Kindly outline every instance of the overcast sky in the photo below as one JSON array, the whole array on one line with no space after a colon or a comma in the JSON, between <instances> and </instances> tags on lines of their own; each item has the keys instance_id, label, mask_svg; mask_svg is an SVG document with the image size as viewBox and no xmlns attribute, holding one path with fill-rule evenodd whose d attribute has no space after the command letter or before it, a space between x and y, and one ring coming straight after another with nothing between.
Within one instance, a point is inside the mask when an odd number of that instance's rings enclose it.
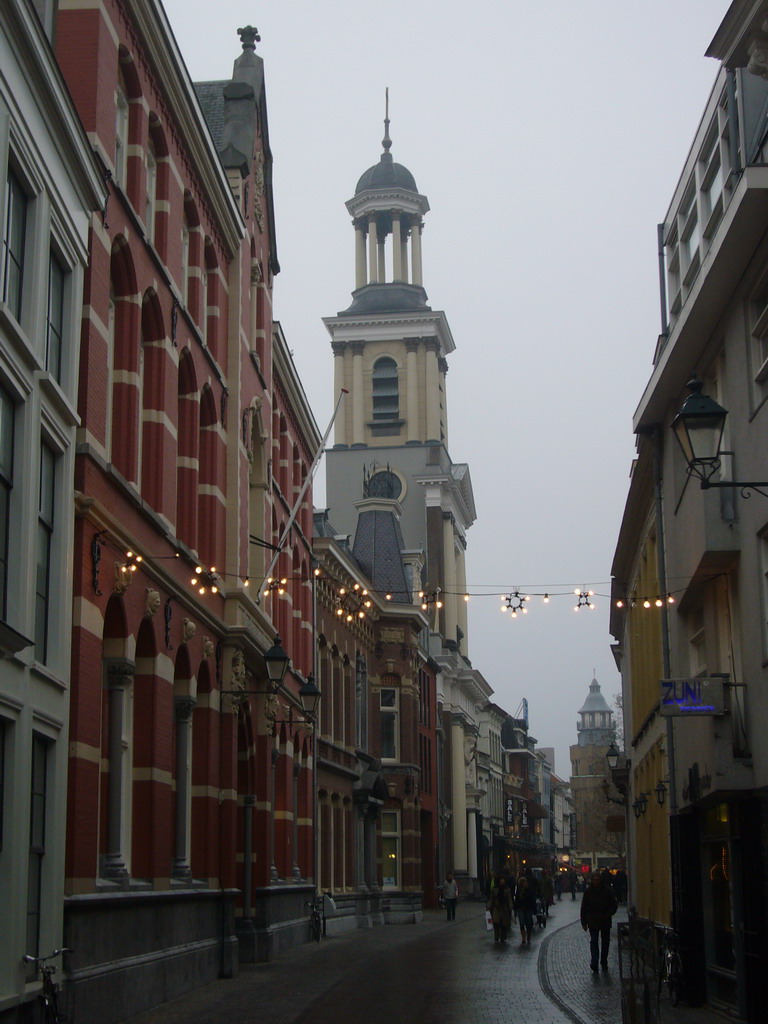
<instances>
[{"instance_id":1,"label":"overcast sky","mask_svg":"<svg viewBox=\"0 0 768 1024\"><path fill-rule=\"evenodd\" d=\"M388 0L386 4L311 0L163 0L193 81L229 78L240 47L236 29L254 23L263 37L256 50L264 58L281 273L275 283L275 318L281 321L320 430L325 430L333 409L333 357L321 318L348 307L354 283L354 234L345 206L361 173L380 159L385 87L389 87L393 159L407 167L430 202L423 237L424 282L432 308L445 310L456 343L447 378L450 456L470 466L478 519L468 535L467 582L471 594L469 656L494 689L496 702L513 714L527 697L531 731L541 746L555 747L557 774L570 775L568 748L594 671L609 704L621 689L608 634L610 571L634 450L631 417L649 375L660 324L655 226L663 219L719 65L703 56L728 7L728 0L549 0L479 0L466 7L440 0ZM499 594L521 592L566 594L545 604L533 596L526 616L501 615ZM596 610L573 612L575 587L594 589ZM315 504L323 502L322 466Z\"/></svg>"}]
</instances>

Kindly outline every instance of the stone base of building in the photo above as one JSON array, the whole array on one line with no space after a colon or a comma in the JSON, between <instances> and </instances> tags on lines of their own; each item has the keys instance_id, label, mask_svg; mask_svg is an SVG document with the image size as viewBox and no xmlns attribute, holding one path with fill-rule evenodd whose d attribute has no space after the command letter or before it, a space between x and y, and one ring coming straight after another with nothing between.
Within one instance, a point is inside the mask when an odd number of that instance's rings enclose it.
<instances>
[{"instance_id":1,"label":"stone base of building","mask_svg":"<svg viewBox=\"0 0 768 1024\"><path fill-rule=\"evenodd\" d=\"M169 891L120 892L69 897L65 902L64 945L74 951L69 957L63 989L64 1010L70 1019L115 1024L218 978L235 976L238 962L234 912L237 890L188 889Z\"/></svg>"},{"instance_id":2,"label":"stone base of building","mask_svg":"<svg viewBox=\"0 0 768 1024\"><path fill-rule=\"evenodd\" d=\"M236 924L241 963L262 962L312 939L310 928L310 904L316 892L311 885L290 884L258 888L254 894L254 918L245 920L238 918ZM333 936L355 930L373 928L389 924L418 923L423 918L422 893L358 892L334 895L323 900L324 935Z\"/></svg>"},{"instance_id":3,"label":"stone base of building","mask_svg":"<svg viewBox=\"0 0 768 1024\"><path fill-rule=\"evenodd\" d=\"M287 884L258 888L254 892L254 917L249 920L237 919L236 928L240 944L240 963L268 962L276 955L302 944L310 939L310 904L316 895L312 884Z\"/></svg>"}]
</instances>

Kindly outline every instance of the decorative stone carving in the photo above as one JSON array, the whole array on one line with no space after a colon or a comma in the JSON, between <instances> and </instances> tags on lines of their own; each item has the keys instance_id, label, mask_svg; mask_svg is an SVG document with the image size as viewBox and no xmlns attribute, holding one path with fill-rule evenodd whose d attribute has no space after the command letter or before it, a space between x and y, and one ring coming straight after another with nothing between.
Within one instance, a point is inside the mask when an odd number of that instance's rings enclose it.
<instances>
[{"instance_id":1,"label":"decorative stone carving","mask_svg":"<svg viewBox=\"0 0 768 1024\"><path fill-rule=\"evenodd\" d=\"M127 567L124 562L115 562L115 574L114 591L119 595L124 594L130 585L133 575Z\"/></svg>"},{"instance_id":2,"label":"decorative stone carving","mask_svg":"<svg viewBox=\"0 0 768 1024\"><path fill-rule=\"evenodd\" d=\"M213 641L208 637L204 637L203 642L203 654L206 659L213 657L215 652L215 645Z\"/></svg>"},{"instance_id":3,"label":"decorative stone carving","mask_svg":"<svg viewBox=\"0 0 768 1024\"><path fill-rule=\"evenodd\" d=\"M245 689L246 672L244 654L238 647L233 653L231 670L232 678L232 684L233 688L241 689Z\"/></svg>"},{"instance_id":4,"label":"decorative stone carving","mask_svg":"<svg viewBox=\"0 0 768 1024\"><path fill-rule=\"evenodd\" d=\"M150 588L147 588L147 593L145 609L145 618L151 618L156 614L160 607L161 601L161 597L159 592Z\"/></svg>"},{"instance_id":5,"label":"decorative stone carving","mask_svg":"<svg viewBox=\"0 0 768 1024\"><path fill-rule=\"evenodd\" d=\"M768 37L761 35L753 37L749 44L748 49L749 58L747 66L748 72L763 78L768 78Z\"/></svg>"},{"instance_id":6,"label":"decorative stone carving","mask_svg":"<svg viewBox=\"0 0 768 1024\"><path fill-rule=\"evenodd\" d=\"M178 696L174 698L174 708L175 720L178 722L189 722L197 702L193 697L185 695L186 696Z\"/></svg>"},{"instance_id":7,"label":"decorative stone carving","mask_svg":"<svg viewBox=\"0 0 768 1024\"><path fill-rule=\"evenodd\" d=\"M182 622L182 636L181 643L188 643L195 636L197 628L196 624L188 618L184 618Z\"/></svg>"},{"instance_id":8,"label":"decorative stone carving","mask_svg":"<svg viewBox=\"0 0 768 1024\"><path fill-rule=\"evenodd\" d=\"M280 703L276 695L271 694L267 696L265 704L265 718L268 722L273 724L277 719L280 712Z\"/></svg>"}]
</instances>

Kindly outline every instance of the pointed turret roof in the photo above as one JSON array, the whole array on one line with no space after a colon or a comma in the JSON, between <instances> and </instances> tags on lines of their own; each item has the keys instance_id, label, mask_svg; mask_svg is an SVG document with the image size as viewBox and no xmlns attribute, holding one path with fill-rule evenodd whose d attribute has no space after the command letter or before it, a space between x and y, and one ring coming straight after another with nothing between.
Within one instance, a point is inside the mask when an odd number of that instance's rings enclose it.
<instances>
[{"instance_id":1,"label":"pointed turret roof","mask_svg":"<svg viewBox=\"0 0 768 1024\"><path fill-rule=\"evenodd\" d=\"M602 694L600 686L596 679L597 678L593 678L589 690L589 695L578 714L583 714L587 712L611 712L610 708Z\"/></svg>"}]
</instances>

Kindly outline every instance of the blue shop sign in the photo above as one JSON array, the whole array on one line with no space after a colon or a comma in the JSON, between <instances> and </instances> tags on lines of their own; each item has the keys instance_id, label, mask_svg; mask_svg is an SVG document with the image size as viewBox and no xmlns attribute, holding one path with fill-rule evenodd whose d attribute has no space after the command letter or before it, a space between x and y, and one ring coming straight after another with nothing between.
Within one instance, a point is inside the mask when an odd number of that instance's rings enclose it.
<instances>
[{"instance_id":1,"label":"blue shop sign","mask_svg":"<svg viewBox=\"0 0 768 1024\"><path fill-rule=\"evenodd\" d=\"M724 682L722 678L709 678L665 679L660 681L660 712L662 716L677 716L681 717L700 716L718 716L724 714Z\"/></svg>"}]
</instances>

